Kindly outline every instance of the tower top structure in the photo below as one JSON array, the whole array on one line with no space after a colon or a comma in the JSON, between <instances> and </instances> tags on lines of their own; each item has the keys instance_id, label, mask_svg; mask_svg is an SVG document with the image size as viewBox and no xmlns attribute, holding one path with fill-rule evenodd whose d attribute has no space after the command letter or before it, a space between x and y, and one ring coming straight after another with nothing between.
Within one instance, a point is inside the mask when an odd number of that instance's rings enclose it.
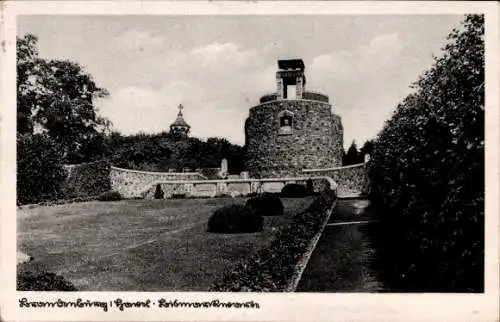
<instances>
[{"instance_id":1,"label":"tower top structure","mask_svg":"<svg viewBox=\"0 0 500 322\"><path fill-rule=\"evenodd\" d=\"M301 99L304 92L304 88L306 83L305 72L305 65L302 59L288 59L284 60L278 60L278 71L276 72L277 88L277 100L288 99Z\"/></svg>"},{"instance_id":2,"label":"tower top structure","mask_svg":"<svg viewBox=\"0 0 500 322\"><path fill-rule=\"evenodd\" d=\"M184 107L182 104L179 104L178 109L179 110L175 121L170 125L170 129L172 133L181 136L186 137L188 134L190 129L190 125L184 120L182 109L183 111Z\"/></svg>"}]
</instances>

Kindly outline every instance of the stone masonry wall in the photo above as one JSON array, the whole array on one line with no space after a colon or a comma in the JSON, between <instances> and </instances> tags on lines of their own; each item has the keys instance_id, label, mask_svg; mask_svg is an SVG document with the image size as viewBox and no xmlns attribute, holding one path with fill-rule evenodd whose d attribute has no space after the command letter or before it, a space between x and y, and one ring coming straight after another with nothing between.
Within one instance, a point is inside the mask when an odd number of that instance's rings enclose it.
<instances>
[{"instance_id":1,"label":"stone masonry wall","mask_svg":"<svg viewBox=\"0 0 500 322\"><path fill-rule=\"evenodd\" d=\"M154 199L154 195L156 190L156 186L160 185L165 199L177 197L197 198L210 197L225 196L229 195L234 196L245 196L254 193L270 192L279 193L286 184L294 183L301 184L305 186L308 178L302 177L297 178L271 178L263 179L209 180L177 181L157 182L151 185L148 189L144 191L140 197L147 199ZM313 184L314 190L318 192L328 188L336 191L337 187L336 183L327 177L311 177Z\"/></svg>"},{"instance_id":2,"label":"stone masonry wall","mask_svg":"<svg viewBox=\"0 0 500 322\"><path fill-rule=\"evenodd\" d=\"M327 169L307 169L302 171L302 175L323 176L329 177L337 183L338 187L337 189L339 197L347 197L360 194L366 196L369 192L369 180L367 172L367 163L361 163L363 164Z\"/></svg>"},{"instance_id":3,"label":"stone masonry wall","mask_svg":"<svg viewBox=\"0 0 500 322\"><path fill-rule=\"evenodd\" d=\"M195 172L184 173L152 172L140 171L111 167L110 173L111 189L117 191L125 198L129 198L142 197L143 193L152 186L155 182L181 180L187 181L194 180L206 180L207 178L199 173Z\"/></svg>"},{"instance_id":4,"label":"stone masonry wall","mask_svg":"<svg viewBox=\"0 0 500 322\"><path fill-rule=\"evenodd\" d=\"M302 169L319 168L329 168L341 166L342 158L342 127L340 118L332 113L330 104L311 100L278 100L264 103L251 108L245 124L246 145L247 149L246 162L246 169L252 178L293 176L300 174ZM292 131L290 135L280 135L279 113L286 110L293 113Z\"/></svg>"}]
</instances>

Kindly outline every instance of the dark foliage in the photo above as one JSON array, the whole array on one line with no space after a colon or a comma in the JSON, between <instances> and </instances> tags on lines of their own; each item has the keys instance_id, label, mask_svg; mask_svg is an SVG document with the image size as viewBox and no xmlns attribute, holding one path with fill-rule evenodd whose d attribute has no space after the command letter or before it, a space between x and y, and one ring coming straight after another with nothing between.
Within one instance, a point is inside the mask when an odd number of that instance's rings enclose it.
<instances>
[{"instance_id":1,"label":"dark foliage","mask_svg":"<svg viewBox=\"0 0 500 322\"><path fill-rule=\"evenodd\" d=\"M374 148L374 144L375 144L373 140L367 140L359 150L354 140L346 152L344 152L343 157L343 166L353 165L365 162L365 155L373 152Z\"/></svg>"},{"instance_id":2,"label":"dark foliage","mask_svg":"<svg viewBox=\"0 0 500 322\"><path fill-rule=\"evenodd\" d=\"M436 59L431 69L425 72L414 86L416 91L401 103L378 137L370 164L370 171L372 200L379 216L379 229L375 235L379 250L381 266L386 273L386 278L393 290L419 292L425 291L442 292L482 292L484 288L484 36L484 16L468 15L462 28L453 30L445 47L443 56Z\"/></svg>"},{"instance_id":3,"label":"dark foliage","mask_svg":"<svg viewBox=\"0 0 500 322\"><path fill-rule=\"evenodd\" d=\"M359 152L356 144L355 141L353 141L347 151L343 156L343 164L344 166L351 165L359 163L360 155L359 157Z\"/></svg>"},{"instance_id":4,"label":"dark foliage","mask_svg":"<svg viewBox=\"0 0 500 322\"><path fill-rule=\"evenodd\" d=\"M263 216L283 215L284 211L283 203L278 196L273 194L268 193L264 193L250 199L246 201L246 206L255 210L259 214Z\"/></svg>"},{"instance_id":5,"label":"dark foliage","mask_svg":"<svg viewBox=\"0 0 500 322\"><path fill-rule=\"evenodd\" d=\"M62 156L62 152L59 145L54 142L51 138L45 135L39 134L31 135L17 135L17 203L21 204L38 203L44 201L58 199L63 197L63 186L66 175L61 162Z\"/></svg>"},{"instance_id":6,"label":"dark foliage","mask_svg":"<svg viewBox=\"0 0 500 322\"><path fill-rule=\"evenodd\" d=\"M263 218L261 214L256 213L254 209L241 205L227 205L215 211L209 220L208 225L208 232L219 233L248 233L261 231L263 226Z\"/></svg>"},{"instance_id":7,"label":"dark foliage","mask_svg":"<svg viewBox=\"0 0 500 322\"><path fill-rule=\"evenodd\" d=\"M110 190L112 191L107 191L98 196L98 200L101 201L118 201L122 200L122 197L120 193L116 191L114 191Z\"/></svg>"},{"instance_id":8,"label":"dark foliage","mask_svg":"<svg viewBox=\"0 0 500 322\"><path fill-rule=\"evenodd\" d=\"M85 198L99 195L111 189L110 174L110 165L104 161L94 162L76 165L66 171L70 172L65 182L65 198L71 199L76 198Z\"/></svg>"},{"instance_id":9,"label":"dark foliage","mask_svg":"<svg viewBox=\"0 0 500 322\"><path fill-rule=\"evenodd\" d=\"M299 184L288 184L283 187L281 192L281 196L285 198L301 198L306 197L310 195L310 192L306 186Z\"/></svg>"},{"instance_id":10,"label":"dark foliage","mask_svg":"<svg viewBox=\"0 0 500 322\"><path fill-rule=\"evenodd\" d=\"M157 184L156 187L154 195L155 200L156 199L164 199L164 193L162 189L160 184Z\"/></svg>"},{"instance_id":11,"label":"dark foliage","mask_svg":"<svg viewBox=\"0 0 500 322\"><path fill-rule=\"evenodd\" d=\"M18 266L17 273L17 290L20 291L78 291L74 285L70 282L66 280L61 276L49 272L43 271L31 271L22 264Z\"/></svg>"},{"instance_id":12,"label":"dark foliage","mask_svg":"<svg viewBox=\"0 0 500 322\"><path fill-rule=\"evenodd\" d=\"M276 292L289 291L290 284L293 277L296 272L297 264L307 250L313 238L321 229L327 217L327 211L332 206L335 199L334 194L330 191L323 191L316 199L308 210L295 216L289 225L280 229L269 248L260 250L250 261L239 265L228 274L214 284L211 291L234 292Z\"/></svg>"},{"instance_id":13,"label":"dark foliage","mask_svg":"<svg viewBox=\"0 0 500 322\"><path fill-rule=\"evenodd\" d=\"M119 167L147 171L168 171L173 168L176 172L180 172L185 168L195 169L204 168L219 168L223 158L228 160L228 169L229 173L239 174L243 169L243 148L237 145L232 144L224 138L209 138L205 141L195 138L190 137L179 140L177 140L168 133L164 132L157 134L141 134L125 136L115 132L105 138L104 143L106 153L105 158L112 164Z\"/></svg>"},{"instance_id":14,"label":"dark foliage","mask_svg":"<svg viewBox=\"0 0 500 322\"><path fill-rule=\"evenodd\" d=\"M375 142L372 140L367 140L360 149L359 153L360 155L360 162L364 162L364 158L366 154L367 154L371 155L373 152L375 148Z\"/></svg>"}]
</instances>

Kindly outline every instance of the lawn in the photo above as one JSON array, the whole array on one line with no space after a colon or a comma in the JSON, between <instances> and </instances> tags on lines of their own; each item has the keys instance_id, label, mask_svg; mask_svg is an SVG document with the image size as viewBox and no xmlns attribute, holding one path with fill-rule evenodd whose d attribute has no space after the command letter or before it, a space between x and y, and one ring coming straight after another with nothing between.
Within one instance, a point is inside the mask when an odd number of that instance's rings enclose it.
<instances>
[{"instance_id":1,"label":"lawn","mask_svg":"<svg viewBox=\"0 0 500 322\"><path fill-rule=\"evenodd\" d=\"M71 281L81 291L207 291L213 283L240 262L249 260L256 251L269 245L279 227L288 223L293 215L306 209L313 199L309 197L300 199L282 198L285 210L284 216L265 217L264 230L258 233L238 234L214 234L205 232L210 215L221 206L232 203L245 203L245 198L145 200L130 200L114 202L89 202L18 210L18 249L32 256L34 260L28 265L35 270L47 270L58 274Z\"/></svg>"}]
</instances>

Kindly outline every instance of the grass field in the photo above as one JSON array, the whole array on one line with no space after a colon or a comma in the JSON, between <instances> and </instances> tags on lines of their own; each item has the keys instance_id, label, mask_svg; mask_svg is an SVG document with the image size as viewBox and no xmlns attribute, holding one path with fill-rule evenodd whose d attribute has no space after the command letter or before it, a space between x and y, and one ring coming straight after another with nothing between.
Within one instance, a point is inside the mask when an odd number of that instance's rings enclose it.
<instances>
[{"instance_id":1,"label":"grass field","mask_svg":"<svg viewBox=\"0 0 500 322\"><path fill-rule=\"evenodd\" d=\"M34 260L29 265L32 270L47 270L58 274L71 281L81 291L207 291L214 281L240 262L248 260L256 251L269 245L278 227L289 222L292 215L306 209L313 199L309 197L300 199L282 198L285 209L285 216L265 217L264 230L258 233L238 234L214 234L206 232L206 226L209 218L214 211L225 204L246 202L244 198L191 199L177 200L132 200L113 202L89 202L18 210L17 249L32 256Z\"/></svg>"}]
</instances>

